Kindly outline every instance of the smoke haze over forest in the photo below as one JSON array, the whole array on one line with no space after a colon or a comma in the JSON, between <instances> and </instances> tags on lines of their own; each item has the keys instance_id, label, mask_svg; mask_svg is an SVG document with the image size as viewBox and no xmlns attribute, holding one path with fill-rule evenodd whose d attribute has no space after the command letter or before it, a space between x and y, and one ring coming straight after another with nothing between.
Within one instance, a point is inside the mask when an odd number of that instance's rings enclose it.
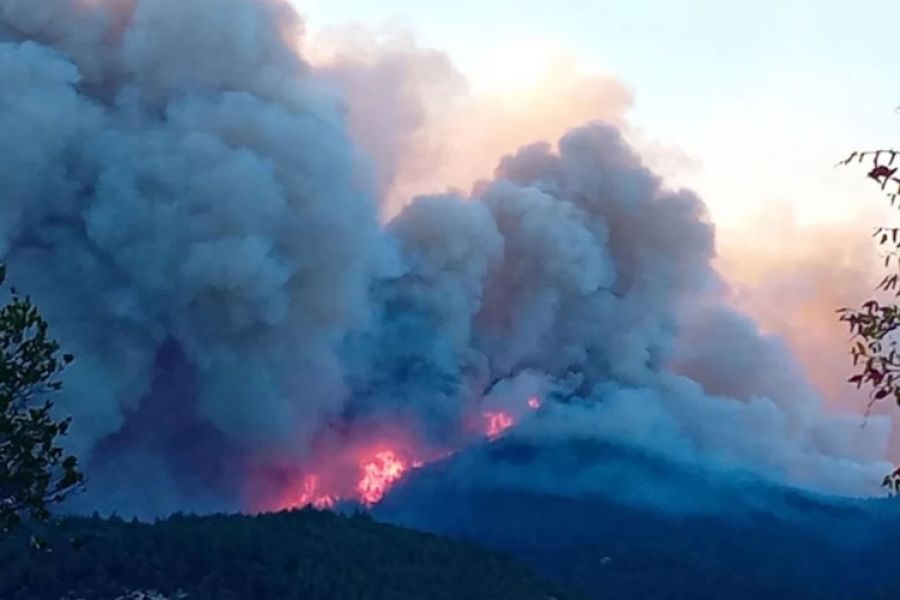
<instances>
[{"instance_id":1,"label":"smoke haze over forest","mask_svg":"<svg viewBox=\"0 0 900 600\"><path fill-rule=\"evenodd\" d=\"M262 509L347 499L375 502L404 473L507 432L534 445L585 440L631 448L736 480L749 477L852 497L876 494L889 465L890 419L860 416L824 400L794 348L747 312L752 310L773 324L752 294L738 297L717 268L717 234L703 199L658 174L678 153L655 146L627 123L632 91L612 77L547 79L537 104L553 119L525 119L500 101L474 94L446 56L408 40L335 35L329 45L305 43L304 20L283 0L0 0L0 126L8 149L0 167L0 256L16 286L32 295L75 362L67 372L59 410L74 417L68 444L83 459L89 485L73 506L155 516L176 510ZM630 480L588 467L570 478L553 475L566 460L555 450L518 466L514 485L569 494L617 494L609 482ZM628 501L650 501L661 492L630 487L621 496ZM485 460L480 485L506 485ZM823 280L810 258L809 281ZM827 319L837 307L816 303ZM772 283L773 294L796 295Z\"/></svg>"}]
</instances>

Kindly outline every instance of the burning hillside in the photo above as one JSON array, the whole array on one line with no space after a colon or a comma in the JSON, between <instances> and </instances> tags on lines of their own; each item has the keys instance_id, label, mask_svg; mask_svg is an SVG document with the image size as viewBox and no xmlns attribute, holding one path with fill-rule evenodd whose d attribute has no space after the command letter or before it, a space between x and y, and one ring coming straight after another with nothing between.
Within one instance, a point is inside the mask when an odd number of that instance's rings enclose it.
<instances>
[{"instance_id":1,"label":"burning hillside","mask_svg":"<svg viewBox=\"0 0 900 600\"><path fill-rule=\"evenodd\" d=\"M855 417L824 413L819 398L781 342L760 334L756 324L724 303L713 266L714 231L701 200L690 191L667 189L611 124L593 123L574 128L557 141L510 148L490 179L471 190L416 197L385 224L378 220L385 151L364 153L349 132L341 91L298 54L303 22L285 0L49 0L41 3L0 0L0 130L10 142L0 166L0 255L18 286L31 292L76 360L65 381L73 422L71 444L87 465L90 485L82 507L157 514L175 510L329 505L347 499L372 505L419 465L525 427L533 439L590 438L650 448L675 460L736 466L776 480L839 493L870 494L884 473L885 424L873 418L864 431Z\"/></svg>"},{"instance_id":2,"label":"burning hillside","mask_svg":"<svg viewBox=\"0 0 900 600\"><path fill-rule=\"evenodd\" d=\"M286 477L291 481L285 486L283 494L275 499L263 498L257 508L268 509L298 508L310 506L322 509L333 508L338 502L347 501L370 507L380 502L393 485L411 472L433 462L446 459L457 452L453 449L427 449L425 445L398 441L404 439L402 435L395 435L382 442L356 448L351 441L332 451L316 454L316 458L305 461L301 467L289 469ZM473 431L473 440L480 435L489 442L497 440L516 423L516 418L506 412L497 410L482 412L483 423L473 422L473 426L481 425L483 431ZM533 395L522 404L530 410L537 410L542 403Z\"/></svg>"}]
</instances>

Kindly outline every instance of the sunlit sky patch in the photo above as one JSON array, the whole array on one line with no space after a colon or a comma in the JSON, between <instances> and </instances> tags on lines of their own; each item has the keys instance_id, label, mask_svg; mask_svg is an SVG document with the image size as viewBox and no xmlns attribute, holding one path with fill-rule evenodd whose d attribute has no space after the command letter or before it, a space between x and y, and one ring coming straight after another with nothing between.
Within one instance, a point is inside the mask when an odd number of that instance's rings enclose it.
<instances>
[{"instance_id":1,"label":"sunlit sky patch","mask_svg":"<svg viewBox=\"0 0 900 600\"><path fill-rule=\"evenodd\" d=\"M629 121L652 139L681 150L695 166L668 174L674 183L690 185L700 191L721 226L733 225L773 204L788 204L800 223L847 219L864 209L855 205L867 191L856 179L834 171L833 163L852 148L890 144L900 124L893 108L900 103L900 80L894 76L895 24L900 21L900 4L886 0L871 0L860 3L825 0L739 2L708 0L678 3L643 0L622 1L458 0L451 2L416 0L309 0L297 2L313 33L352 23L376 30L402 30L413 33L420 45L445 51L467 78L474 93L496 94L530 85L561 56L576 63L580 72L610 74L623 80L636 94Z\"/></svg>"}]
</instances>

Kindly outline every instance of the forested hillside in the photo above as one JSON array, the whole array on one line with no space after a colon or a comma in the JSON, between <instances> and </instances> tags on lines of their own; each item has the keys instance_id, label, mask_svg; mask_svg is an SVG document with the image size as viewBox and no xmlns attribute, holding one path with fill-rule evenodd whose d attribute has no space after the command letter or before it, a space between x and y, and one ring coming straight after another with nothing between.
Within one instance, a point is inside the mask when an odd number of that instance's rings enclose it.
<instances>
[{"instance_id":1,"label":"forested hillside","mask_svg":"<svg viewBox=\"0 0 900 600\"><path fill-rule=\"evenodd\" d=\"M375 522L365 515L343 516L308 509L255 516L226 515L202 516L176 516L151 524L98 517L64 519L44 533L50 551L28 549L26 532L0 543L0 598L7 600L82 598L86 600L115 598L127 590L156 590L172 598L182 591L192 600L270 599L287 600L443 600L537 600L578 598L538 578L531 570L507 556L442 537Z\"/></svg>"},{"instance_id":2,"label":"forested hillside","mask_svg":"<svg viewBox=\"0 0 900 600\"><path fill-rule=\"evenodd\" d=\"M624 446L592 442L531 445L509 437L416 472L402 482L373 511L377 519L475 541L488 548L503 549L532 564L543 576L568 585L596 600L723 600L795 600L802 597L820 600L864 600L900 597L900 575L894 565L900 548L900 505L895 498L859 500L820 495L747 477L723 477ZM565 475L568 481L584 480L586 471L597 480L608 474L609 488L581 494L541 493L489 484L478 485L472 477L483 472L498 473L498 481L514 481L518 468L533 473L535 464ZM642 489L655 490L657 503L636 501L629 494Z\"/></svg>"}]
</instances>

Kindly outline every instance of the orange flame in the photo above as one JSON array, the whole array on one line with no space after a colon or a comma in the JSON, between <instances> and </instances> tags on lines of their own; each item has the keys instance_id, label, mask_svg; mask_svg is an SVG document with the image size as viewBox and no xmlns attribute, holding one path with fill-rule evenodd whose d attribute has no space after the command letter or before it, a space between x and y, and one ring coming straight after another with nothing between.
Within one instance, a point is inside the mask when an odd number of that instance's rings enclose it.
<instances>
[{"instance_id":1,"label":"orange flame","mask_svg":"<svg viewBox=\"0 0 900 600\"><path fill-rule=\"evenodd\" d=\"M372 505L380 501L393 483L402 477L407 470L407 464L391 450L385 450L375 454L374 460L363 464L363 476L357 485L357 490L360 500L367 505Z\"/></svg>"},{"instance_id":2,"label":"orange flame","mask_svg":"<svg viewBox=\"0 0 900 600\"><path fill-rule=\"evenodd\" d=\"M299 508L310 506L320 509L332 508L340 501L355 500L366 506L371 506L381 501L393 485L411 471L454 454L456 450L421 447L400 430L396 430L390 437L392 443L341 448L336 451L317 453L317 458L306 465L309 469L302 469L306 474L294 482L274 505L280 508ZM509 413L497 410L481 412L485 422L483 433L490 442L499 438L516 423L516 417ZM536 410L541 407L543 401L537 396L533 396L524 401L529 409Z\"/></svg>"},{"instance_id":3,"label":"orange flame","mask_svg":"<svg viewBox=\"0 0 900 600\"><path fill-rule=\"evenodd\" d=\"M487 421L487 425L486 434L489 440L494 440L498 438L508 429L514 424L514 420L509 414L502 412L493 412L490 411L482 413Z\"/></svg>"},{"instance_id":4,"label":"orange flame","mask_svg":"<svg viewBox=\"0 0 900 600\"><path fill-rule=\"evenodd\" d=\"M304 476L302 486L302 490L298 499L293 505L299 507L311 506L321 509L330 508L334 506L336 500L333 496L326 494L317 494L317 489L319 485L319 479L318 475L313 474Z\"/></svg>"}]
</instances>

